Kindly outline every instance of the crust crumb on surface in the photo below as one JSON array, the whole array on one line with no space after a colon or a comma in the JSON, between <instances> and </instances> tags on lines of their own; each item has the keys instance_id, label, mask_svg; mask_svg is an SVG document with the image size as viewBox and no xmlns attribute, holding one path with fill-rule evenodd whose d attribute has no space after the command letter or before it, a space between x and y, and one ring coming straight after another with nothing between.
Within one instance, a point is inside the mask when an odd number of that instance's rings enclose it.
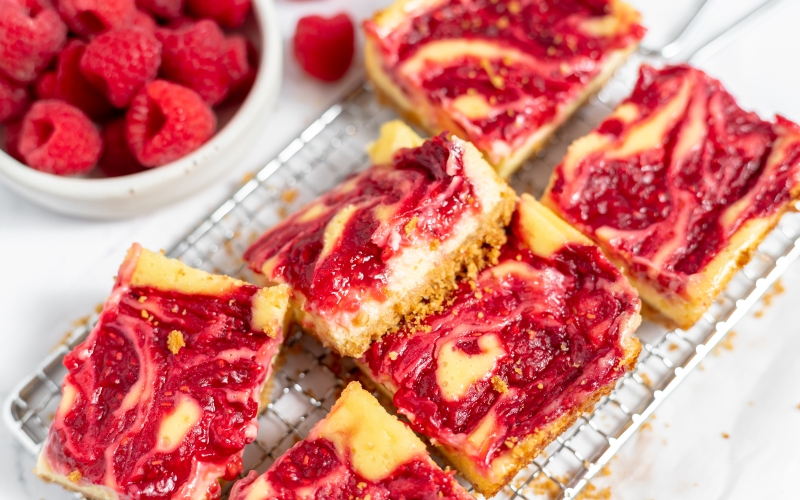
<instances>
[{"instance_id":1,"label":"crust crumb on surface","mask_svg":"<svg viewBox=\"0 0 800 500\"><path fill-rule=\"evenodd\" d=\"M71 472L67 475L67 479L72 482L74 483L78 483L82 477L82 475L80 471L76 469Z\"/></svg>"},{"instance_id":2,"label":"crust crumb on surface","mask_svg":"<svg viewBox=\"0 0 800 500\"><path fill-rule=\"evenodd\" d=\"M183 335L180 331L176 330L172 330L168 335L167 342L167 346L172 354L177 355L181 348L186 346Z\"/></svg>"},{"instance_id":3,"label":"crust crumb on surface","mask_svg":"<svg viewBox=\"0 0 800 500\"><path fill-rule=\"evenodd\" d=\"M495 390L500 393L504 394L508 392L508 387L506 383L503 379L496 375L491 378L491 382Z\"/></svg>"}]
</instances>

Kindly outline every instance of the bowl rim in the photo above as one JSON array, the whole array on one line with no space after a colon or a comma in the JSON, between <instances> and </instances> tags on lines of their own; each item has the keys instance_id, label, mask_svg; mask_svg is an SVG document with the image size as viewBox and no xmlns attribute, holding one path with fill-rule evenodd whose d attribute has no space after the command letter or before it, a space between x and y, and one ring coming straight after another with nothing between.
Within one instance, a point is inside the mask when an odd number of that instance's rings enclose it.
<instances>
[{"instance_id":1,"label":"bowl rim","mask_svg":"<svg viewBox=\"0 0 800 500\"><path fill-rule=\"evenodd\" d=\"M212 158L234 143L236 139L277 96L282 68L282 40L273 0L253 0L252 12L261 35L262 45L256 78L247 96L228 122L207 142L195 151L173 162L138 173L110 178L77 178L60 176L39 171L16 160L0 149L0 177L6 177L11 181L28 189L61 198L79 200L105 200L129 197L134 194L142 195L167 183L180 180L193 171L200 169Z\"/></svg>"}]
</instances>

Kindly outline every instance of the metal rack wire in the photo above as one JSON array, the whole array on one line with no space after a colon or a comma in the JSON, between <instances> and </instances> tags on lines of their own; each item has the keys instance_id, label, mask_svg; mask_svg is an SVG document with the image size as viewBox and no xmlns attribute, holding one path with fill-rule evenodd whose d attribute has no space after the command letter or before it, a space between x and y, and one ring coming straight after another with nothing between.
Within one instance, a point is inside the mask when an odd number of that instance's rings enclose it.
<instances>
[{"instance_id":1,"label":"metal rack wire","mask_svg":"<svg viewBox=\"0 0 800 500\"><path fill-rule=\"evenodd\" d=\"M644 348L635 370L620 380L615 390L561 435L496 498L512 499L574 499L681 382L724 337L800 254L800 215L789 214L759 248L750 264L740 271L702 319L692 329L670 331L646 322L638 332ZM167 254L209 272L251 279L240 257L248 245L263 231L367 164L364 146L376 138L380 123L395 117L393 112L379 105L369 87L364 85L325 113ZM259 420L260 428L256 441L244 450L244 467L262 472L327 414L347 380L361 376L352 363L334 356L310 337L296 331L288 340L274 378L272 401ZM63 357L86 336L96 318L91 318L60 344L17 388L5 403L4 419L16 437L32 453L38 452L59 402L61 381L66 372L62 364ZM631 88L640 62L654 59L652 51L641 51L616 73L615 78L557 134L549 148L524 165L511 182L518 192L541 194L553 166L560 161L568 143L592 129ZM705 57L732 41L780 3L774 0L697 53ZM678 39L669 45L675 50Z\"/></svg>"}]
</instances>

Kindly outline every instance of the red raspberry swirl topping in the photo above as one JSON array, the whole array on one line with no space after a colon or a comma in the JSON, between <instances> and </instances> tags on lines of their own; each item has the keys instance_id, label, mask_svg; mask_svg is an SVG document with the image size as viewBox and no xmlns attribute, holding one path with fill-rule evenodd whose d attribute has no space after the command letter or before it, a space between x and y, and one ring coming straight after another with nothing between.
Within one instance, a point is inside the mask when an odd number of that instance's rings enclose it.
<instances>
[{"instance_id":1,"label":"red raspberry swirl topping","mask_svg":"<svg viewBox=\"0 0 800 500\"><path fill-rule=\"evenodd\" d=\"M620 344L622 329L638 311L639 300L620 275L595 246L568 243L546 259L531 252L521 241L524 237L517 212L508 231L508 242L502 249L498 264L482 271L474 282L461 284L450 306L414 327L408 325L374 343L361 360L375 379L394 392L393 401L401 413L409 417L412 428L475 462L479 470L490 469L493 461L525 438L570 411L580 409L596 391L614 382L624 374L624 352ZM488 363L475 380L467 380L454 365L460 358L469 365L484 364L488 356ZM470 435L488 421L492 428L478 443L471 443Z\"/></svg>"},{"instance_id":2,"label":"red raspberry swirl topping","mask_svg":"<svg viewBox=\"0 0 800 500\"><path fill-rule=\"evenodd\" d=\"M546 201L583 232L597 239L625 262L633 274L650 281L664 294L683 293L692 276L701 272L726 246L734 234L749 221L770 216L786 208L788 202L800 195L800 127L780 116L772 124L740 108L720 83L699 70L683 65L660 69L644 66L633 94L620 105L619 111L602 123L593 134L604 146L581 157L568 167L563 164L556 168ZM631 151L627 145L666 115L663 129L647 136L647 146Z\"/></svg>"},{"instance_id":3,"label":"red raspberry swirl topping","mask_svg":"<svg viewBox=\"0 0 800 500\"><path fill-rule=\"evenodd\" d=\"M251 329L252 299L260 288L248 285L238 286L218 296L190 295L130 285L130 269L123 269L97 325L87 339L63 360L69 372L65 380L65 396L70 404L62 404L52 426L45 450L50 462L64 475L78 471L81 480L112 488L124 499L200 498L205 492L194 491L198 477L207 474L232 480L242 471L241 450L254 439L257 431L258 394L283 333L274 338ZM196 421L177 442L165 442L162 425L183 406ZM207 498L219 498L219 485L213 481Z\"/></svg>"},{"instance_id":4,"label":"red raspberry swirl topping","mask_svg":"<svg viewBox=\"0 0 800 500\"><path fill-rule=\"evenodd\" d=\"M367 32L378 41L385 67L405 92L421 92L427 100L444 107L466 134L468 139L483 150L491 151L491 144L498 140L516 146L542 125L558 117L565 107L577 98L591 80L598 75L611 52L630 47L641 39L645 32L635 13L621 10L616 2L609 0L584 1L580 0L447 0L430 9L413 12L407 21L390 31L369 20L366 24ZM488 110L465 112L457 103L460 98L482 97ZM448 46L446 42L460 42L461 46Z\"/></svg>"},{"instance_id":5,"label":"red raspberry swirl topping","mask_svg":"<svg viewBox=\"0 0 800 500\"><path fill-rule=\"evenodd\" d=\"M308 306L318 312L331 314L356 312L365 296L379 301L385 300L384 288L391 278L387 272L387 262L407 247L420 241L433 242L447 238L464 213L479 211L478 201L474 199L472 185L463 172L463 151L459 143L449 141L442 135L426 142L418 148L400 150L395 156L392 165L378 165L350 178L328 193L267 232L247 250L244 256L254 271L262 272L265 261L275 259L269 278L289 284L306 296ZM323 252L328 224L343 213L348 214L335 248Z\"/></svg>"},{"instance_id":6,"label":"red raspberry swirl topping","mask_svg":"<svg viewBox=\"0 0 800 500\"><path fill-rule=\"evenodd\" d=\"M333 443L323 438L301 441L279 459L265 475L272 490L267 498L271 500L294 500L298 498L311 498L343 500L353 498L438 500L442 498L449 499L461 499L466 496L454 483L453 472L446 473L425 460L415 459L402 465L387 477L377 481L371 481L358 474L346 458L339 455ZM244 490L256 480L258 474L251 472L250 476L236 484L231 496L231 500L241 500L251 497L238 494L236 490Z\"/></svg>"}]
</instances>

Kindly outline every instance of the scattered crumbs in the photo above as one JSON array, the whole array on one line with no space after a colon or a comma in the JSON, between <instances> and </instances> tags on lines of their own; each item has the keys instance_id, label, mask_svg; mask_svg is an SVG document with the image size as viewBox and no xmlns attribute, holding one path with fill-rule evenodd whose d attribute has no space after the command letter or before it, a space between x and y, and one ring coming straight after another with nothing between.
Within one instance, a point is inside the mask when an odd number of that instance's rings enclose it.
<instances>
[{"instance_id":1,"label":"scattered crumbs","mask_svg":"<svg viewBox=\"0 0 800 500\"><path fill-rule=\"evenodd\" d=\"M611 497L611 491L610 487L606 487L599 489L591 483L588 483L581 494L575 500L609 500Z\"/></svg>"},{"instance_id":2,"label":"scattered crumbs","mask_svg":"<svg viewBox=\"0 0 800 500\"><path fill-rule=\"evenodd\" d=\"M552 500L556 499L562 493L562 489L556 481L567 483L566 478L555 477L555 480L550 478L543 474L541 474L528 484L528 486L524 489L526 496L532 494L545 499Z\"/></svg>"},{"instance_id":3,"label":"scattered crumbs","mask_svg":"<svg viewBox=\"0 0 800 500\"><path fill-rule=\"evenodd\" d=\"M698 483L694 483L694 485L692 486L697 487L698 485Z\"/></svg>"},{"instance_id":4,"label":"scattered crumbs","mask_svg":"<svg viewBox=\"0 0 800 500\"><path fill-rule=\"evenodd\" d=\"M281 206L277 208L277 213L280 218L283 219L287 218L288 214L288 210L283 206Z\"/></svg>"},{"instance_id":5,"label":"scattered crumbs","mask_svg":"<svg viewBox=\"0 0 800 500\"><path fill-rule=\"evenodd\" d=\"M652 424L649 421L645 422L640 426L640 431L644 432L642 431L652 430Z\"/></svg>"},{"instance_id":6,"label":"scattered crumbs","mask_svg":"<svg viewBox=\"0 0 800 500\"><path fill-rule=\"evenodd\" d=\"M392 361L397 360L398 356L398 353L395 351L390 351L388 355L389 357Z\"/></svg>"},{"instance_id":7,"label":"scattered crumbs","mask_svg":"<svg viewBox=\"0 0 800 500\"><path fill-rule=\"evenodd\" d=\"M81 317L77 319L72 322L72 326L77 327L83 326L87 325L91 316L92 315L87 315Z\"/></svg>"},{"instance_id":8,"label":"scattered crumbs","mask_svg":"<svg viewBox=\"0 0 800 500\"><path fill-rule=\"evenodd\" d=\"M542 383L540 383L537 385L538 389L543 389L544 387Z\"/></svg>"},{"instance_id":9,"label":"scattered crumbs","mask_svg":"<svg viewBox=\"0 0 800 500\"><path fill-rule=\"evenodd\" d=\"M138 300L139 303L143 303L147 300L147 296L142 295L142 296L139 297Z\"/></svg>"},{"instance_id":10,"label":"scattered crumbs","mask_svg":"<svg viewBox=\"0 0 800 500\"><path fill-rule=\"evenodd\" d=\"M147 310L142 310L141 313L142 318L147 319L150 317L150 316Z\"/></svg>"},{"instance_id":11,"label":"scattered crumbs","mask_svg":"<svg viewBox=\"0 0 800 500\"><path fill-rule=\"evenodd\" d=\"M800 410L800 404L798 404L797 407L798 410Z\"/></svg>"},{"instance_id":12,"label":"scattered crumbs","mask_svg":"<svg viewBox=\"0 0 800 500\"><path fill-rule=\"evenodd\" d=\"M723 349L731 352L734 348L733 341L734 336L735 338L736 332L731 330L728 335L715 347L713 352L717 357L721 354Z\"/></svg>"},{"instance_id":13,"label":"scattered crumbs","mask_svg":"<svg viewBox=\"0 0 800 500\"><path fill-rule=\"evenodd\" d=\"M785 292L785 288L782 283L781 279L778 279L768 291L764 295L762 298L762 302L764 306L764 309L757 311L753 314L757 318L761 318L764 314L764 310L767 307L771 306L772 302L775 297L784 293Z\"/></svg>"},{"instance_id":14,"label":"scattered crumbs","mask_svg":"<svg viewBox=\"0 0 800 500\"><path fill-rule=\"evenodd\" d=\"M175 355L177 355L180 349L186 345L183 336L181 332L176 330L172 330L168 335L167 342L167 346L170 351Z\"/></svg>"},{"instance_id":15,"label":"scattered crumbs","mask_svg":"<svg viewBox=\"0 0 800 500\"><path fill-rule=\"evenodd\" d=\"M600 476L607 476L611 475L610 465L606 465L600 472Z\"/></svg>"},{"instance_id":16,"label":"scattered crumbs","mask_svg":"<svg viewBox=\"0 0 800 500\"><path fill-rule=\"evenodd\" d=\"M242 176L241 181L242 184L245 184L254 178L254 173L250 172L249 172L247 173L246 173Z\"/></svg>"},{"instance_id":17,"label":"scattered crumbs","mask_svg":"<svg viewBox=\"0 0 800 500\"><path fill-rule=\"evenodd\" d=\"M674 344L670 344L668 348L669 351L672 352L678 349L678 345L673 343Z\"/></svg>"},{"instance_id":18,"label":"scattered crumbs","mask_svg":"<svg viewBox=\"0 0 800 500\"><path fill-rule=\"evenodd\" d=\"M785 292L785 288L782 283L781 279L778 279L773 285L770 290L765 293L762 299L765 306L770 306L774 297L782 294Z\"/></svg>"},{"instance_id":19,"label":"scattered crumbs","mask_svg":"<svg viewBox=\"0 0 800 500\"><path fill-rule=\"evenodd\" d=\"M297 199L299 193L296 188L291 188L282 192L281 199L285 202L289 204L293 202Z\"/></svg>"},{"instance_id":20,"label":"scattered crumbs","mask_svg":"<svg viewBox=\"0 0 800 500\"><path fill-rule=\"evenodd\" d=\"M80 471L76 469L71 472L67 475L67 479L73 483L78 483L82 477L82 475Z\"/></svg>"},{"instance_id":21,"label":"scattered crumbs","mask_svg":"<svg viewBox=\"0 0 800 500\"><path fill-rule=\"evenodd\" d=\"M748 404L750 406L754 406L754 402L753 401L749 401ZM798 405L798 408L800 408L800 405Z\"/></svg>"},{"instance_id":22,"label":"scattered crumbs","mask_svg":"<svg viewBox=\"0 0 800 500\"><path fill-rule=\"evenodd\" d=\"M650 386L652 386L652 381L649 376L645 373L641 373L640 376L645 385Z\"/></svg>"},{"instance_id":23,"label":"scattered crumbs","mask_svg":"<svg viewBox=\"0 0 800 500\"><path fill-rule=\"evenodd\" d=\"M724 432L723 431L722 436L725 439L727 439L731 436L728 433Z\"/></svg>"},{"instance_id":24,"label":"scattered crumbs","mask_svg":"<svg viewBox=\"0 0 800 500\"><path fill-rule=\"evenodd\" d=\"M702 363L698 365L698 369L701 371L705 371L706 369Z\"/></svg>"},{"instance_id":25,"label":"scattered crumbs","mask_svg":"<svg viewBox=\"0 0 800 500\"><path fill-rule=\"evenodd\" d=\"M506 383L503 379L496 375L491 378L492 384L495 390L500 393L504 394L508 392L508 387Z\"/></svg>"}]
</instances>

